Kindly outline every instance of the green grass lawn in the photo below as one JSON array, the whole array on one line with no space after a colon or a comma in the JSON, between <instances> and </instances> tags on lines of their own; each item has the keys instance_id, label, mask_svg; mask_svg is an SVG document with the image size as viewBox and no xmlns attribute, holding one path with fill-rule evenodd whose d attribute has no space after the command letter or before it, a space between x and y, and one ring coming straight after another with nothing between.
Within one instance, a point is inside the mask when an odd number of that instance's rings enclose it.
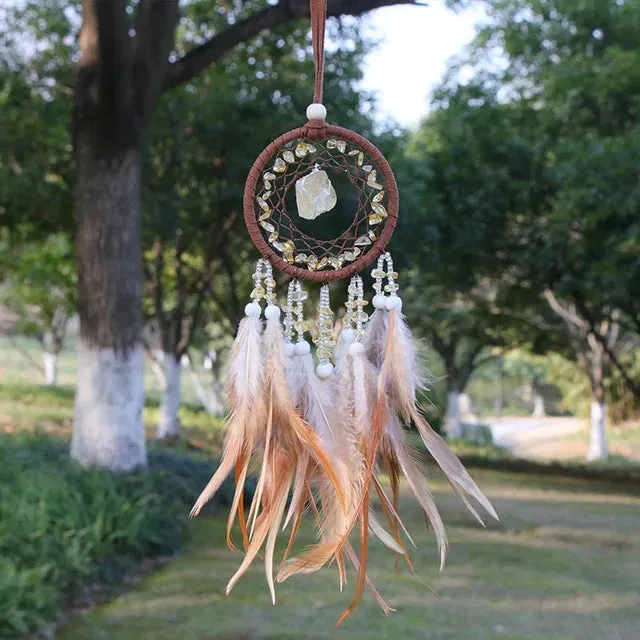
<instances>
[{"instance_id":1,"label":"green grass lawn","mask_svg":"<svg viewBox=\"0 0 640 640\"><path fill-rule=\"evenodd\" d=\"M484 530L474 524L440 481L435 481L436 496L449 527L450 552L444 572L438 574L433 536L425 531L423 517L411 496L405 496L402 514L419 548L413 554L419 574L429 587L405 571L395 577L393 555L374 543L369 574L397 612L386 619L368 593L357 611L334 633L332 627L351 595L338 593L336 572L329 567L312 576L296 578L278 588L278 605L272 607L259 560L228 598L223 595L226 583L239 563L239 556L225 549L222 520L206 518L190 523L191 541L177 559L107 605L79 615L60 635L61 640L131 640L140 638L197 640L326 638L373 639L424 638L435 640L635 640L640 626L640 540L636 534L640 517L640 495L623 494L619 488L584 482L479 471L477 478L493 501L503 520ZM313 533L310 528L301 534L300 544L312 543Z\"/></svg>"},{"instance_id":2,"label":"green grass lawn","mask_svg":"<svg viewBox=\"0 0 640 640\"><path fill-rule=\"evenodd\" d=\"M423 517L410 494L404 497L401 513L419 548L412 554L421 580L405 572L395 577L393 556L374 542L369 574L397 613L386 619L368 593L356 613L334 633L333 624L350 599L350 591L339 594L335 569L327 568L312 576L296 578L278 587L278 605L272 607L259 560L227 599L223 590L241 558L224 547L224 519L207 517L188 523L188 543L173 561L109 603L76 616L56 636L64 640L196 639L213 640L320 638L378 639L425 638L436 640L635 640L640 637L640 538L640 489L627 485L483 471L474 472L503 519L485 530L475 525L437 477L432 482L449 531L450 551L445 571L439 574L433 536L425 530ZM0 383L0 431L10 434L39 429L68 438L73 414L73 388L52 389L25 383ZM220 422L187 405L181 415L187 438L214 452L221 441ZM152 436L158 402L151 398L144 415ZM313 542L313 529L308 527L299 538L300 547ZM479 449L468 450L468 444L458 443L461 454L481 454ZM487 456L500 458L504 452L485 447ZM634 438L625 433L611 432L613 440Z\"/></svg>"}]
</instances>

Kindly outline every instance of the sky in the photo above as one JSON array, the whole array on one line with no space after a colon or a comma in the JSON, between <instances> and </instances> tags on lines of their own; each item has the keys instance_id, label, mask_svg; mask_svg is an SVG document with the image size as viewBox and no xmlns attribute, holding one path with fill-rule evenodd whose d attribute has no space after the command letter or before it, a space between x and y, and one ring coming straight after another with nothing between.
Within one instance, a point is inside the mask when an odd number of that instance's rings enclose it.
<instances>
[{"instance_id":1,"label":"sky","mask_svg":"<svg viewBox=\"0 0 640 640\"><path fill-rule=\"evenodd\" d=\"M430 95L442 77L449 58L463 51L475 34L475 25L482 20L483 14L479 8L455 12L446 8L441 0L435 0L428 6L398 6L383 8L370 13L366 23L369 35L381 43L367 57L362 88L376 93L378 100L378 120L391 119L406 127L415 127L428 112Z\"/></svg>"}]
</instances>

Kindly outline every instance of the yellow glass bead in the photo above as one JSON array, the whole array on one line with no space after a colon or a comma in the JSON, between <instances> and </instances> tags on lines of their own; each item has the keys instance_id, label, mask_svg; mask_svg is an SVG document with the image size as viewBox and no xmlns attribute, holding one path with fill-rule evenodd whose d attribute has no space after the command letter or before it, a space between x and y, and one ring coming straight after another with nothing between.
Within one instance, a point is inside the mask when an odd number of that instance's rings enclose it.
<instances>
[{"instance_id":1,"label":"yellow glass bead","mask_svg":"<svg viewBox=\"0 0 640 640\"><path fill-rule=\"evenodd\" d=\"M298 158L302 158L304 157L309 153L310 147L307 143L301 142L295 147L295 154Z\"/></svg>"},{"instance_id":2,"label":"yellow glass bead","mask_svg":"<svg viewBox=\"0 0 640 640\"><path fill-rule=\"evenodd\" d=\"M286 165L285 161L281 158L276 158L276 159L273 166L273 171L280 173L284 172L286 169Z\"/></svg>"}]
</instances>

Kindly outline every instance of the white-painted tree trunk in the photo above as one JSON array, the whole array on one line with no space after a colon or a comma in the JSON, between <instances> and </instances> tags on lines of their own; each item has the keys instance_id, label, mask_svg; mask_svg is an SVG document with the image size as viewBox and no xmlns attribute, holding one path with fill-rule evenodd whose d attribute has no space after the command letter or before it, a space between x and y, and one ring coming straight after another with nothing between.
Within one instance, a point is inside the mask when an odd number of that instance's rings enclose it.
<instances>
[{"instance_id":1,"label":"white-painted tree trunk","mask_svg":"<svg viewBox=\"0 0 640 640\"><path fill-rule=\"evenodd\" d=\"M124 353L108 348L95 348L86 344L80 338L78 348L78 370L80 374L77 382L71 456L85 466L101 467L119 471L126 471L147 466L145 437L142 416L144 401L144 352L142 346L137 346Z\"/></svg>"},{"instance_id":2,"label":"white-painted tree trunk","mask_svg":"<svg viewBox=\"0 0 640 640\"><path fill-rule=\"evenodd\" d=\"M57 383L57 363L58 359L57 354L45 351L43 354L43 359L45 379L47 385L51 386L55 386Z\"/></svg>"},{"instance_id":3,"label":"white-painted tree trunk","mask_svg":"<svg viewBox=\"0 0 640 640\"><path fill-rule=\"evenodd\" d=\"M546 416L546 411L545 406L544 397L538 393L534 392L533 399L533 406L532 417L542 417Z\"/></svg>"},{"instance_id":4,"label":"white-painted tree trunk","mask_svg":"<svg viewBox=\"0 0 640 640\"><path fill-rule=\"evenodd\" d=\"M157 427L156 438L162 440L178 437L180 428L178 414L181 401L181 365L173 353L164 353L161 361L162 363L165 384L161 392L161 400L159 421Z\"/></svg>"},{"instance_id":5,"label":"white-painted tree trunk","mask_svg":"<svg viewBox=\"0 0 640 640\"><path fill-rule=\"evenodd\" d=\"M590 443L586 458L588 461L601 460L606 459L608 455L605 430L606 428L607 406L605 402L592 401L590 411Z\"/></svg>"},{"instance_id":6,"label":"white-painted tree trunk","mask_svg":"<svg viewBox=\"0 0 640 640\"><path fill-rule=\"evenodd\" d=\"M192 382L199 399L208 414L216 416L224 414L225 408L221 385L215 380L212 383L211 391L207 391L202 384L195 369L190 364L189 369Z\"/></svg>"},{"instance_id":7,"label":"white-painted tree trunk","mask_svg":"<svg viewBox=\"0 0 640 640\"><path fill-rule=\"evenodd\" d=\"M445 420L445 431L449 438L457 438L461 437L462 433L460 414L460 393L456 391L451 391L447 393L447 408Z\"/></svg>"}]
</instances>

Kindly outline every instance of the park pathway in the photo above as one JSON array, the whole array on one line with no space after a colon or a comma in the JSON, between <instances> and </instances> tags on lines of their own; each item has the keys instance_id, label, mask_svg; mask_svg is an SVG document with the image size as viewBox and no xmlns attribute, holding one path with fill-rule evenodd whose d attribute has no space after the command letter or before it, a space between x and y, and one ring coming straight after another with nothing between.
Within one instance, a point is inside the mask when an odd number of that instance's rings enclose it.
<instances>
[{"instance_id":1,"label":"park pathway","mask_svg":"<svg viewBox=\"0 0 640 640\"><path fill-rule=\"evenodd\" d=\"M583 419L570 417L543 417L539 418L529 417L505 417L501 419L490 418L489 422L495 443L508 449L519 457L546 457L551 458L562 457L562 448L561 444L568 436L579 433L587 427Z\"/></svg>"}]
</instances>

